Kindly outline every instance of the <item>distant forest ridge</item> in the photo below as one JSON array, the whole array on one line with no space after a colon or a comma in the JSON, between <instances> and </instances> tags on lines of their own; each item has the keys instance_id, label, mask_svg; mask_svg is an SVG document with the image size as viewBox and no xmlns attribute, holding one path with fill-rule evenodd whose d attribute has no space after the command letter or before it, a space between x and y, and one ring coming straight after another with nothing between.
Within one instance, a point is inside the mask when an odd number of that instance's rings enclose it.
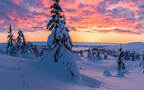
<instances>
[{"instance_id":1,"label":"distant forest ridge","mask_svg":"<svg viewBox=\"0 0 144 90\"><path fill-rule=\"evenodd\" d=\"M72 42L74 46L75 45L91 45L89 46L93 45L91 46L98 45L120 45L122 43L109 43L95 42ZM35 45L47 45L47 42L29 42ZM132 44L130 45L139 44L144 44L144 42L132 42L128 43L125 44ZM0 45L7 45L7 43L0 43Z\"/></svg>"}]
</instances>

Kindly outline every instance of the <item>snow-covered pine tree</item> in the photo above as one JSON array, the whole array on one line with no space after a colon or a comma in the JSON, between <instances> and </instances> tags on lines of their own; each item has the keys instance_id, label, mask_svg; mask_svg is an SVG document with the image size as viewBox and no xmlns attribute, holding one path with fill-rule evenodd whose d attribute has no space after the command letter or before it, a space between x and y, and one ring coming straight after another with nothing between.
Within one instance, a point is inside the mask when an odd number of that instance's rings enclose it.
<instances>
[{"instance_id":1,"label":"snow-covered pine tree","mask_svg":"<svg viewBox=\"0 0 144 90\"><path fill-rule=\"evenodd\" d=\"M22 31L20 29L18 32L18 36L17 36L15 48L16 48L16 54L18 57L31 58L31 59L36 57L35 54L36 53L38 52L34 50L36 49L34 47L29 45L26 41L25 37ZM38 56L39 55L37 55L37 56Z\"/></svg>"},{"instance_id":2,"label":"snow-covered pine tree","mask_svg":"<svg viewBox=\"0 0 144 90\"><path fill-rule=\"evenodd\" d=\"M95 54L93 50L92 49L88 49L88 56L87 56L89 60L94 61L95 59Z\"/></svg>"},{"instance_id":3,"label":"snow-covered pine tree","mask_svg":"<svg viewBox=\"0 0 144 90\"><path fill-rule=\"evenodd\" d=\"M24 49L26 46L26 41L23 33L20 29L18 32L18 35L16 45L19 50L19 48Z\"/></svg>"},{"instance_id":4,"label":"snow-covered pine tree","mask_svg":"<svg viewBox=\"0 0 144 90\"><path fill-rule=\"evenodd\" d=\"M4 54L2 50L0 48L0 54Z\"/></svg>"},{"instance_id":5,"label":"snow-covered pine tree","mask_svg":"<svg viewBox=\"0 0 144 90\"><path fill-rule=\"evenodd\" d=\"M14 37L12 32L12 28L10 24L9 27L8 38L7 36L8 40L6 51L7 54L11 55L15 54L15 49L13 43L15 40L12 38Z\"/></svg>"},{"instance_id":6,"label":"snow-covered pine tree","mask_svg":"<svg viewBox=\"0 0 144 90\"><path fill-rule=\"evenodd\" d=\"M118 62L117 60L118 66L118 71L117 76L122 77L124 76L123 70L125 70L125 65L123 61L122 60L123 54L121 46L120 45L119 53Z\"/></svg>"},{"instance_id":7,"label":"snow-covered pine tree","mask_svg":"<svg viewBox=\"0 0 144 90\"><path fill-rule=\"evenodd\" d=\"M126 51L124 57L125 60L128 60L129 55L128 57L128 51Z\"/></svg>"},{"instance_id":8,"label":"snow-covered pine tree","mask_svg":"<svg viewBox=\"0 0 144 90\"><path fill-rule=\"evenodd\" d=\"M140 57L140 67L142 67L142 72L144 75L144 51L143 53Z\"/></svg>"},{"instance_id":9,"label":"snow-covered pine tree","mask_svg":"<svg viewBox=\"0 0 144 90\"><path fill-rule=\"evenodd\" d=\"M107 59L108 58L107 54L104 54L104 59Z\"/></svg>"},{"instance_id":10,"label":"snow-covered pine tree","mask_svg":"<svg viewBox=\"0 0 144 90\"><path fill-rule=\"evenodd\" d=\"M60 50L63 45L67 50L71 51L72 46L71 39L68 32L69 31L67 27L64 25L66 24L64 15L62 15L63 13L62 9L59 4L59 1L61 0L53 0L55 3L49 8L53 9L51 11L51 15L52 13L51 19L47 25L47 29L51 31L52 31L49 37L48 36L48 41L47 43L49 48L57 48L55 55L55 62L58 62L58 59L61 55L62 54Z\"/></svg>"},{"instance_id":11,"label":"snow-covered pine tree","mask_svg":"<svg viewBox=\"0 0 144 90\"><path fill-rule=\"evenodd\" d=\"M101 60L100 51L98 49L96 57L98 60Z\"/></svg>"},{"instance_id":12,"label":"snow-covered pine tree","mask_svg":"<svg viewBox=\"0 0 144 90\"><path fill-rule=\"evenodd\" d=\"M63 11L59 3L61 1L59 0L53 0L54 2L54 4L50 7L51 11L51 19L49 21L47 25L47 29L52 32L51 33L50 35L49 35L47 43L49 48L51 49L54 54L53 56L54 58L54 62L59 63L60 63L64 64L69 71L73 77L78 75L78 73L75 62L74 62L71 50L72 46L71 38L70 37L68 32L69 32L68 28L66 27L65 16L63 15Z\"/></svg>"},{"instance_id":13,"label":"snow-covered pine tree","mask_svg":"<svg viewBox=\"0 0 144 90\"><path fill-rule=\"evenodd\" d=\"M132 54L132 61L135 61L135 49Z\"/></svg>"},{"instance_id":14,"label":"snow-covered pine tree","mask_svg":"<svg viewBox=\"0 0 144 90\"><path fill-rule=\"evenodd\" d=\"M83 57L83 52L84 51L80 50L80 56Z\"/></svg>"},{"instance_id":15,"label":"snow-covered pine tree","mask_svg":"<svg viewBox=\"0 0 144 90\"><path fill-rule=\"evenodd\" d=\"M15 48L16 48L17 56L21 56L22 54L26 53L28 48L27 47L25 38L23 33L20 29L18 32L18 36L17 36Z\"/></svg>"},{"instance_id":16,"label":"snow-covered pine tree","mask_svg":"<svg viewBox=\"0 0 144 90\"><path fill-rule=\"evenodd\" d=\"M90 55L91 51L89 47L87 54L87 58L90 58Z\"/></svg>"}]
</instances>

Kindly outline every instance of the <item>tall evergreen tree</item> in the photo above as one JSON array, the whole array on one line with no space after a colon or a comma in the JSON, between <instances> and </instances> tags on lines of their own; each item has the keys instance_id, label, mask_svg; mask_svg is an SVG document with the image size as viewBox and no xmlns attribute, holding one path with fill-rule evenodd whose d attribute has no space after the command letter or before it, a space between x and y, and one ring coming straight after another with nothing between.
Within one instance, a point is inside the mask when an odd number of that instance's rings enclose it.
<instances>
[{"instance_id":1,"label":"tall evergreen tree","mask_svg":"<svg viewBox=\"0 0 144 90\"><path fill-rule=\"evenodd\" d=\"M8 34L9 34L7 38L8 38L8 42L7 46L6 51L7 54L11 54L14 53L14 48L13 41L14 41L13 37L14 37L12 32L12 28L10 24L9 26L9 30Z\"/></svg>"},{"instance_id":2,"label":"tall evergreen tree","mask_svg":"<svg viewBox=\"0 0 144 90\"><path fill-rule=\"evenodd\" d=\"M68 28L66 27L65 16L63 15L63 11L59 4L59 1L61 0L53 0L54 2L54 4L50 7L51 11L51 16L52 14L50 21L49 19L49 23L47 25L47 29L51 31L52 31L49 37L48 36L48 41L47 43L49 48L54 49L52 48L57 48L55 55L55 62L58 62L58 59L62 54L60 49L63 47L69 50L70 52L72 47L71 39L68 32L69 32Z\"/></svg>"},{"instance_id":3,"label":"tall evergreen tree","mask_svg":"<svg viewBox=\"0 0 144 90\"><path fill-rule=\"evenodd\" d=\"M118 62L117 60L118 66L118 71L117 76L123 77L124 75L123 70L125 70L125 65L123 61L122 60L123 55L124 57L122 50L121 46L120 45L119 53Z\"/></svg>"},{"instance_id":4,"label":"tall evergreen tree","mask_svg":"<svg viewBox=\"0 0 144 90\"><path fill-rule=\"evenodd\" d=\"M75 63L72 57L73 57L72 54L71 50L72 48L72 44L71 39L68 32L69 32L68 28L66 27L65 16L63 15L63 11L59 3L61 1L59 0L53 0L54 2L54 4L50 7L51 11L51 18L48 23L47 26L47 28L50 32L51 30L51 33L48 38L47 44L51 51L53 59L55 63L60 63L60 65L64 66L68 71L71 75L73 77L77 77L79 76L79 72L78 71ZM65 70L64 68L63 70Z\"/></svg>"}]
</instances>

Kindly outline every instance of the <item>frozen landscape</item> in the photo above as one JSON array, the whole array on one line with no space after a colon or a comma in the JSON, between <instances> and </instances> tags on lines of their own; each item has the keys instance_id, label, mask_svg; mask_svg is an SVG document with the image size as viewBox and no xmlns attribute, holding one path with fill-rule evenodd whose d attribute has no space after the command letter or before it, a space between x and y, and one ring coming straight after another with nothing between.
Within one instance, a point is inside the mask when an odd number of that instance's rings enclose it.
<instances>
[{"instance_id":1,"label":"frozen landscape","mask_svg":"<svg viewBox=\"0 0 144 90\"><path fill-rule=\"evenodd\" d=\"M144 90L144 31L144 27L143 23L144 19L143 15L144 9L144 4L143 0L0 0L0 42L6 42L4 43L0 43L0 90ZM102 43L104 42L110 42L108 43Z\"/></svg>"},{"instance_id":2,"label":"frozen landscape","mask_svg":"<svg viewBox=\"0 0 144 90\"><path fill-rule=\"evenodd\" d=\"M117 62L118 58L110 55L107 55L107 59L104 59L104 55L102 54L100 55L101 59L89 59L87 56L88 52L85 52L88 48L99 47L101 46L106 49L112 50L116 49L117 50L116 46L118 47L121 45L117 44L97 44L99 43L91 44L89 43L87 46L86 42L84 46L82 45L85 43L75 43L72 45L78 45L80 46L75 46L73 47L73 51L84 51L82 57L79 52L73 53L73 56L77 66L79 73L80 73L79 78L73 78L58 65L52 62L48 63L46 63L50 61L41 60L39 56L39 58L35 57L29 58L9 56L4 54L0 54L0 90L144 90L144 78L143 69L140 65L140 60L133 61L129 60L130 61L125 61L125 64L127 72L126 72L124 77L118 77L117 74ZM137 49L138 51L143 49L144 43L140 43L136 42L138 43L134 43L124 44L123 46L124 50L128 49L133 50L133 49ZM5 46L4 44L0 44L1 48L0 48L3 52ZM106 73L105 75L104 72L106 72Z\"/></svg>"}]
</instances>

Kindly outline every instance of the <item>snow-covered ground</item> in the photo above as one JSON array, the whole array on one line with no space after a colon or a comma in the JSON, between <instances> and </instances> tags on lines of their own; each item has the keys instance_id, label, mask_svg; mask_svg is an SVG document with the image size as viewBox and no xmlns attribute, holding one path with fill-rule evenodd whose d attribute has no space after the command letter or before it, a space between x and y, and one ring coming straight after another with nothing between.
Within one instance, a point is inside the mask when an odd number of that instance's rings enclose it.
<instances>
[{"instance_id":1,"label":"snow-covered ground","mask_svg":"<svg viewBox=\"0 0 144 90\"><path fill-rule=\"evenodd\" d=\"M91 81L89 82L93 84L91 85L90 85L86 83L86 86L85 83L82 81L77 81L77 82L70 79L66 79L65 77L62 77L58 75L56 75L50 72L48 66L45 64L39 62L26 59L20 58L11 57L11 56L0 55L0 90L80 90L80 89L84 90L88 90L92 89L94 90L94 87L100 87L99 85L99 81L96 80L91 78L84 75L81 77L86 79L84 80Z\"/></svg>"},{"instance_id":2,"label":"snow-covered ground","mask_svg":"<svg viewBox=\"0 0 144 90\"><path fill-rule=\"evenodd\" d=\"M86 56L82 57L75 55L74 56L78 69L80 73L80 79L77 80L63 76L57 67L57 65L55 69L50 68L49 65L39 61L35 60L21 58L17 57L13 57L5 55L0 55L0 90L144 90L144 74L142 73L142 69L139 65L139 61L133 61L135 62L130 61L126 62L126 70L128 70L128 71L125 75L125 77L118 77L116 76L117 72L117 58L112 57L108 56L108 59L104 59L93 61L89 60ZM128 44L124 46L129 45L129 49L131 46L133 50L134 47L139 49L141 45L141 49L144 49L143 44L137 45L131 45ZM113 75L111 76L105 76L103 72L107 70ZM76 47L74 50L88 49L88 47ZM108 49L116 48L112 46L107 46L110 48ZM53 72L52 70L58 70Z\"/></svg>"},{"instance_id":3,"label":"snow-covered ground","mask_svg":"<svg viewBox=\"0 0 144 90\"><path fill-rule=\"evenodd\" d=\"M144 80L144 76L142 73L141 68L139 68L137 61L133 64L129 63L126 65L129 72L129 73L124 76L126 77L116 77L116 71L117 73L116 66L116 61L112 59L94 62L89 61L85 58L80 58L76 61L80 71L81 76L81 80L76 82L75 81L71 81L58 76L51 73L46 65L39 62L21 58L17 58L3 55L0 55L0 90L143 90L144 88L144 84L143 86ZM112 73L112 77L107 77L103 75L104 70L108 70Z\"/></svg>"},{"instance_id":4,"label":"snow-covered ground","mask_svg":"<svg viewBox=\"0 0 144 90\"><path fill-rule=\"evenodd\" d=\"M144 80L144 74L142 74L142 70L139 66L139 63L138 62L134 62L132 63L131 61L126 64L126 68L128 71L128 73L124 75L126 76L124 77L118 77L116 76L117 72L117 63L115 59L114 58L110 58L106 60L99 61L93 62L86 60L88 59L81 58L81 60L77 61L78 66L79 64L80 69L80 73L87 76L100 81L101 83L101 89L103 86L103 89L101 90L144 90L144 84L143 86ZM108 77L105 76L103 72L105 72L103 71L107 70L111 72L112 76ZM94 89L97 90L99 89Z\"/></svg>"}]
</instances>

